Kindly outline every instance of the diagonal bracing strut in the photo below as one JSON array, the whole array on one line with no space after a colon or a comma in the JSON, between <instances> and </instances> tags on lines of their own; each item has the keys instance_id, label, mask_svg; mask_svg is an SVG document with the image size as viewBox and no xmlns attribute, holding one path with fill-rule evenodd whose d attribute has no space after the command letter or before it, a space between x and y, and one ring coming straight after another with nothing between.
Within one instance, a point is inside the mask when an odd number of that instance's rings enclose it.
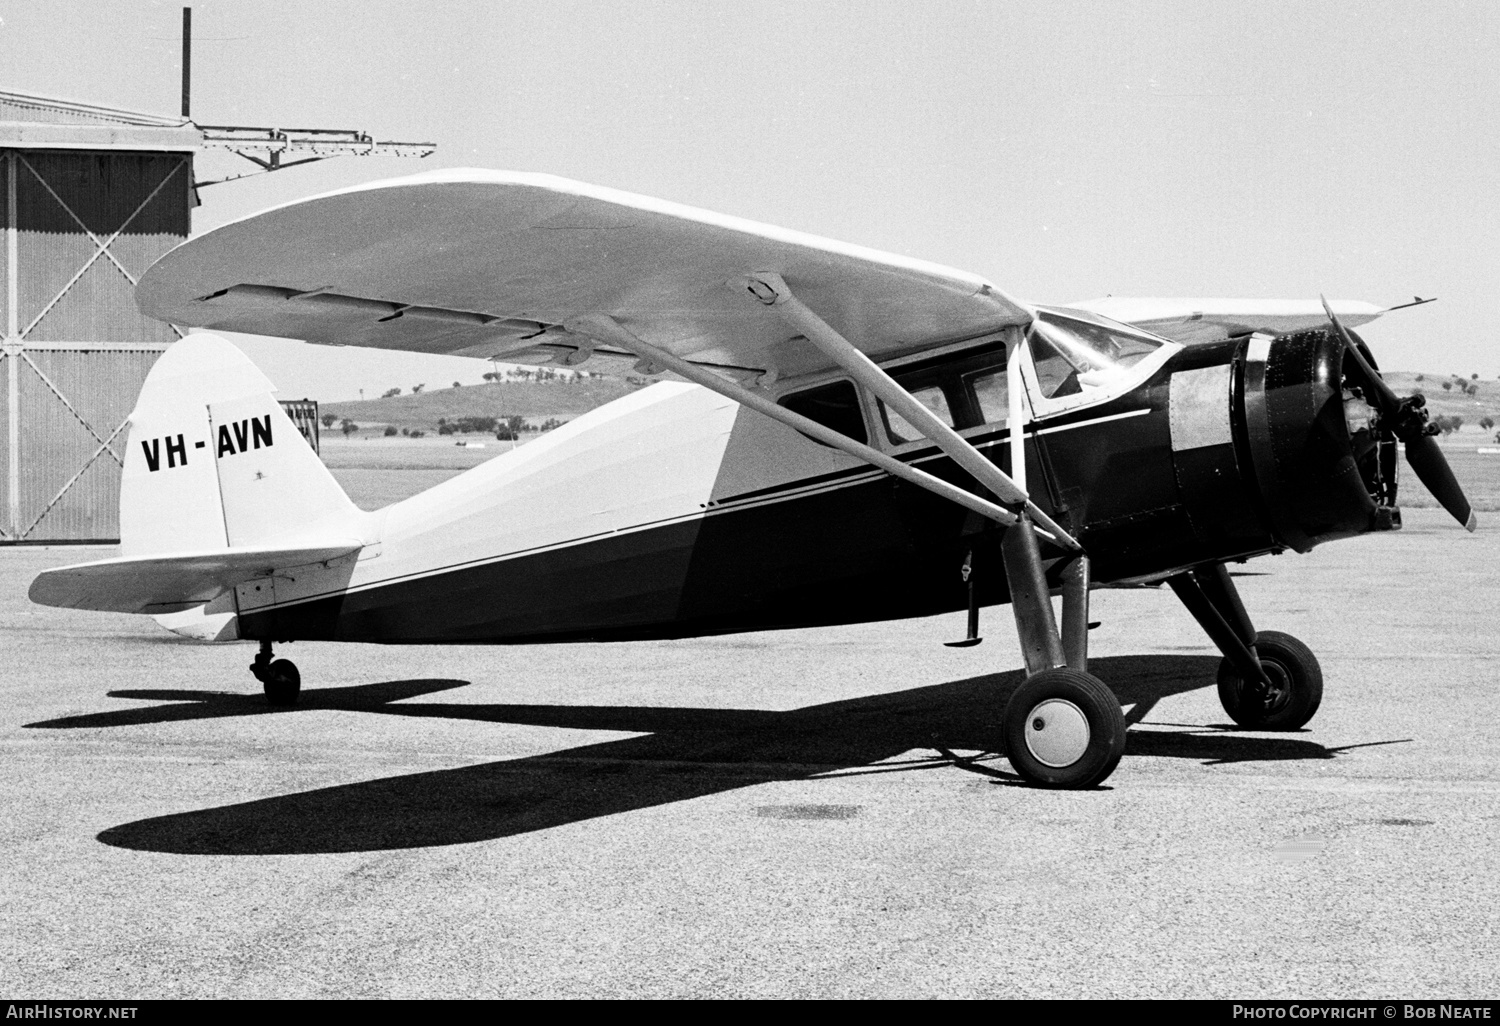
<instances>
[{"instance_id":1,"label":"diagonal bracing strut","mask_svg":"<svg viewBox=\"0 0 1500 1026\"><path fill-rule=\"evenodd\" d=\"M740 281L757 300L770 307L854 378L912 423L999 500L998 505L800 415L756 393L642 339L608 315L590 315L567 320L563 328L581 339L612 344L912 483L951 500L1008 527L1002 546L1019 636L1029 674L1064 664L1080 669L1086 668L1088 561L1079 543L1031 500L1024 489L920 403L861 352L797 299L778 275L767 273ZM1068 552L1071 558L1065 576L1063 629L1059 637L1036 537L1041 534ZM1020 435L1025 424L1013 423L1012 431Z\"/></svg>"},{"instance_id":2,"label":"diagonal bracing strut","mask_svg":"<svg viewBox=\"0 0 1500 1026\"><path fill-rule=\"evenodd\" d=\"M565 321L564 329L580 338L614 345L782 423L883 470L953 501L981 515L1007 526L1016 523L1016 515L1003 507L866 445L801 415L713 372L643 340L608 315L589 315Z\"/></svg>"},{"instance_id":3,"label":"diagonal bracing strut","mask_svg":"<svg viewBox=\"0 0 1500 1026\"><path fill-rule=\"evenodd\" d=\"M1075 553L1082 552L1082 546L1029 498L1025 490L954 430L891 378L888 374L802 302L791 291L779 274L759 273L745 280L750 293L777 313L858 382L868 388L999 499L1002 505L1025 513L1065 549ZM1011 430L1019 432L1023 425L1013 425Z\"/></svg>"}]
</instances>

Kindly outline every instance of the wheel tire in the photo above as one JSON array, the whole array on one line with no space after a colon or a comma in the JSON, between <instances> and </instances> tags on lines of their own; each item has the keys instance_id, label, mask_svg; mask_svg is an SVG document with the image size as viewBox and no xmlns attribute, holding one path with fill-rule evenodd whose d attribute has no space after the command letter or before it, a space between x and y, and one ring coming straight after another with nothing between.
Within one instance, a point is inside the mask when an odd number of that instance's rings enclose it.
<instances>
[{"instance_id":1,"label":"wheel tire","mask_svg":"<svg viewBox=\"0 0 1500 1026\"><path fill-rule=\"evenodd\" d=\"M1226 659L1221 662L1218 674L1218 693L1225 711L1238 725L1250 729L1273 731L1298 730L1313 718L1321 702L1323 687L1321 668L1311 650L1295 637L1275 630L1257 633L1256 650L1274 688L1264 700L1257 701L1238 670Z\"/></svg>"},{"instance_id":2,"label":"wheel tire","mask_svg":"<svg viewBox=\"0 0 1500 1026\"><path fill-rule=\"evenodd\" d=\"M275 706L290 706L296 703L300 690L300 673L295 665L290 660L280 659L270 663L263 672L262 677L263 688L269 704Z\"/></svg>"},{"instance_id":3,"label":"wheel tire","mask_svg":"<svg viewBox=\"0 0 1500 1026\"><path fill-rule=\"evenodd\" d=\"M1004 749L1014 770L1028 782L1038 786L1061 789L1082 789L1097 786L1115 770L1125 750L1126 725L1120 704L1109 688L1091 674L1067 668L1056 668L1031 675L1012 696L1003 715Z\"/></svg>"}]
</instances>

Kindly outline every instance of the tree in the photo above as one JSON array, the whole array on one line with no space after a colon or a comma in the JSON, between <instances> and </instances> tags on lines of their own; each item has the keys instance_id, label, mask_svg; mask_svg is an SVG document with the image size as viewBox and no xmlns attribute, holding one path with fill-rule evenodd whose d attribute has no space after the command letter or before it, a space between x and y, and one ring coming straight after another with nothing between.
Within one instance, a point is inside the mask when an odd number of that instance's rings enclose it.
<instances>
[{"instance_id":1,"label":"tree","mask_svg":"<svg viewBox=\"0 0 1500 1026\"><path fill-rule=\"evenodd\" d=\"M1442 388L1446 391L1451 391L1452 387L1452 381L1443 381L1442 384Z\"/></svg>"},{"instance_id":2,"label":"tree","mask_svg":"<svg viewBox=\"0 0 1500 1026\"><path fill-rule=\"evenodd\" d=\"M411 390L413 394L419 394L425 386L424 382L419 384L412 386Z\"/></svg>"},{"instance_id":3,"label":"tree","mask_svg":"<svg viewBox=\"0 0 1500 1026\"><path fill-rule=\"evenodd\" d=\"M333 414L324 414L321 418L322 425L326 429L330 429L337 420L336 416Z\"/></svg>"},{"instance_id":4,"label":"tree","mask_svg":"<svg viewBox=\"0 0 1500 1026\"><path fill-rule=\"evenodd\" d=\"M1482 430L1488 431L1495 426L1495 421L1491 416L1487 415L1479 420L1478 424Z\"/></svg>"},{"instance_id":5,"label":"tree","mask_svg":"<svg viewBox=\"0 0 1500 1026\"><path fill-rule=\"evenodd\" d=\"M1476 373L1471 373L1471 380L1478 380L1480 374Z\"/></svg>"},{"instance_id":6,"label":"tree","mask_svg":"<svg viewBox=\"0 0 1500 1026\"><path fill-rule=\"evenodd\" d=\"M452 387L456 389L461 387L460 381L453 381Z\"/></svg>"},{"instance_id":7,"label":"tree","mask_svg":"<svg viewBox=\"0 0 1500 1026\"><path fill-rule=\"evenodd\" d=\"M340 424L341 430L346 437L353 432L358 430L358 425L349 418L344 418Z\"/></svg>"},{"instance_id":8,"label":"tree","mask_svg":"<svg viewBox=\"0 0 1500 1026\"><path fill-rule=\"evenodd\" d=\"M394 426L387 426L384 431L384 437L390 437L398 434L398 429Z\"/></svg>"},{"instance_id":9,"label":"tree","mask_svg":"<svg viewBox=\"0 0 1500 1026\"><path fill-rule=\"evenodd\" d=\"M1424 380L1424 375L1420 373L1415 376L1415 381L1420 382Z\"/></svg>"},{"instance_id":10,"label":"tree","mask_svg":"<svg viewBox=\"0 0 1500 1026\"><path fill-rule=\"evenodd\" d=\"M397 396L401 393L401 389L399 387L395 387L388 390L382 394L381 398L388 398Z\"/></svg>"}]
</instances>

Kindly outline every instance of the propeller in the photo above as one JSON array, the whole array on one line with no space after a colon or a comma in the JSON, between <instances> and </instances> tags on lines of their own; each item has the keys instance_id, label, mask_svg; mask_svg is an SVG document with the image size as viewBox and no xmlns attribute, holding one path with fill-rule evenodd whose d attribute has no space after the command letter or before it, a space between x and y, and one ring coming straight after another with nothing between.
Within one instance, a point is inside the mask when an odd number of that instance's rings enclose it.
<instances>
[{"instance_id":1,"label":"propeller","mask_svg":"<svg viewBox=\"0 0 1500 1026\"><path fill-rule=\"evenodd\" d=\"M1344 343L1347 356L1354 361L1364 380L1372 404L1379 413L1381 421L1404 445L1407 460L1418 477L1446 510L1471 533L1476 529L1477 519L1434 436L1439 432L1435 425L1429 425L1424 396L1416 395L1403 399L1397 396L1365 357L1349 331L1341 324L1324 297L1320 296L1325 312Z\"/></svg>"}]
</instances>

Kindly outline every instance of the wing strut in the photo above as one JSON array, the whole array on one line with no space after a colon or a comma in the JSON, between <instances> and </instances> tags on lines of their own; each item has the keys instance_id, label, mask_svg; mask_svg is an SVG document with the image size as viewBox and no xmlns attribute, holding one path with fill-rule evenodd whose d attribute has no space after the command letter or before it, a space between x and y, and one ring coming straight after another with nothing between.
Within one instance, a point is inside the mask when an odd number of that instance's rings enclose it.
<instances>
[{"instance_id":1,"label":"wing strut","mask_svg":"<svg viewBox=\"0 0 1500 1026\"><path fill-rule=\"evenodd\" d=\"M1025 490L954 430L912 396L862 352L795 297L779 274L761 272L744 281L750 294L772 309L854 378L870 390L944 451L950 458L996 496L1004 506L1024 512L1063 547L1073 553L1082 553L1082 545L1031 501ZM1024 430L1024 424L1012 425L1013 436Z\"/></svg>"},{"instance_id":2,"label":"wing strut","mask_svg":"<svg viewBox=\"0 0 1500 1026\"><path fill-rule=\"evenodd\" d=\"M1081 545L1028 497L1025 488L984 457L975 447L911 395L861 351L797 298L778 273L758 273L740 282L755 299L776 311L787 323L914 426L1018 516L1016 525L1004 534L1001 549L1021 648L1029 675L1065 665L1081 671L1086 665L1088 564ZM1064 625L1060 636L1036 536L1045 533L1069 552L1073 563L1064 588ZM1018 365L1013 354L1007 368L1012 380L1010 431L1015 464L1024 478L1024 422L1015 373Z\"/></svg>"},{"instance_id":3,"label":"wing strut","mask_svg":"<svg viewBox=\"0 0 1500 1026\"><path fill-rule=\"evenodd\" d=\"M568 320L564 326L569 333L620 347L642 358L866 462L895 476L924 488L1006 526L1016 523L1018 517L1012 511L888 455L790 410L703 367L685 360L666 350L644 341L607 315L589 315Z\"/></svg>"}]
</instances>

